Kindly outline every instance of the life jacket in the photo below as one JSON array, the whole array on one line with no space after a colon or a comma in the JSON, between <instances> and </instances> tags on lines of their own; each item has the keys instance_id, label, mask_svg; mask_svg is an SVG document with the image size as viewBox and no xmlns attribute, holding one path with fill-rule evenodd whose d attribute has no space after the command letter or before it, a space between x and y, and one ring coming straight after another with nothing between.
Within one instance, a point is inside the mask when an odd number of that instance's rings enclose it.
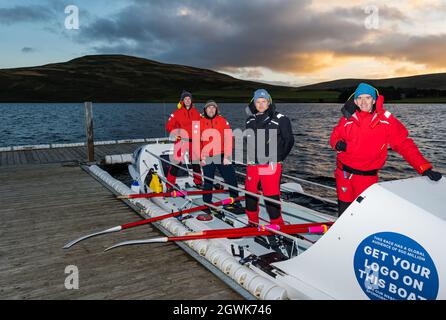
<instances>
[{"instance_id":1,"label":"life jacket","mask_svg":"<svg viewBox=\"0 0 446 320\"><path fill-rule=\"evenodd\" d=\"M147 183L149 187L154 193L158 193L163 192L163 186L156 172L152 169L151 168L146 179L146 185Z\"/></svg>"}]
</instances>

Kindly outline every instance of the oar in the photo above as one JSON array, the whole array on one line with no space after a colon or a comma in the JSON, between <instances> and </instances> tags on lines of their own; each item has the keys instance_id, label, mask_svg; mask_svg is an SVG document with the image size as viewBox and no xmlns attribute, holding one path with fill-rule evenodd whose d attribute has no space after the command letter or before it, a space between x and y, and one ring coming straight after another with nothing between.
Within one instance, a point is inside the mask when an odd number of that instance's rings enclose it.
<instances>
[{"instance_id":1,"label":"oar","mask_svg":"<svg viewBox=\"0 0 446 320\"><path fill-rule=\"evenodd\" d=\"M119 199L127 199L144 198L165 197L183 197L187 195L200 195L209 194L224 193L229 191L227 190L211 190L191 191L187 191L182 191L163 192L159 193L150 193L138 194L120 195L116 197Z\"/></svg>"},{"instance_id":2,"label":"oar","mask_svg":"<svg viewBox=\"0 0 446 320\"><path fill-rule=\"evenodd\" d=\"M167 214L156 217L150 218L129 223L117 226L101 231L90 234L84 236L67 243L63 248L67 249L80 242L87 239L97 236L110 233L116 232L138 226L147 224L169 218L206 209L208 208L208 205L201 205L189 209L177 211L172 213ZM229 198L216 202L212 203L213 206L220 206L244 200L244 197L239 197L235 198Z\"/></svg>"},{"instance_id":3,"label":"oar","mask_svg":"<svg viewBox=\"0 0 446 320\"><path fill-rule=\"evenodd\" d=\"M107 251L119 247L131 245L155 243L162 243L172 241L183 241L204 239L225 238L250 237L268 235L274 235L276 232L268 230L268 226L259 226L261 227L243 228L235 228L211 230L207 230L199 232L195 232L189 233L183 236L167 237L161 237L149 239L128 241L116 244L104 250ZM315 223L303 224L285 225L280 227L280 232L288 234L300 234L313 233L322 234L328 231L329 228L332 224L332 222L327 222L323 223Z\"/></svg>"}]
</instances>

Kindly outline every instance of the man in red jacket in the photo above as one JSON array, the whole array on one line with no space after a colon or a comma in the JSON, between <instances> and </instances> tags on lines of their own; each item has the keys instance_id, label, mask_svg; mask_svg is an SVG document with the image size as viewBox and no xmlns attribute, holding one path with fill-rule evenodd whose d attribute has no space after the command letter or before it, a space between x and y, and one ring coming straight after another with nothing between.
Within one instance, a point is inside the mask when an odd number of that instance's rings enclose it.
<instances>
[{"instance_id":1,"label":"man in red jacket","mask_svg":"<svg viewBox=\"0 0 446 320\"><path fill-rule=\"evenodd\" d=\"M420 174L427 176L432 180L438 181L443 175L432 170L432 166L422 155L412 139L408 138L408 132L404 125L388 111L383 108L384 96L378 96L375 88L362 82L357 88L353 97L349 99L343 109L344 116L333 130L330 140L331 147L338 152L337 157L337 168L335 172L338 200L338 211L340 216L352 202L366 189L373 184L378 182L378 171L384 166L387 156L388 145L397 152Z\"/></svg>"},{"instance_id":2,"label":"man in red jacket","mask_svg":"<svg viewBox=\"0 0 446 320\"><path fill-rule=\"evenodd\" d=\"M218 169L226 184L237 187L236 175L232 162L233 138L232 131L227 121L219 112L217 102L210 100L204 105L202 117L200 121L201 155L204 180L204 190L212 190L213 186L213 181L205 179L208 177L214 180L216 168ZM212 203L212 194L204 194L203 201L207 203ZM229 195L234 199L238 197L238 191L234 189L229 189ZM211 218L210 214L199 216L203 220ZM239 207L239 204L233 204L234 207Z\"/></svg>"},{"instance_id":3,"label":"man in red jacket","mask_svg":"<svg viewBox=\"0 0 446 320\"><path fill-rule=\"evenodd\" d=\"M178 110L171 114L166 124L166 129L171 135L175 135L177 139L174 145L174 151L173 160L178 165L183 162L186 151L189 155L189 162L192 162L192 168L195 173L201 174L201 168L199 163L200 159L199 154L199 143L194 148L192 141L193 136L199 137L199 123L201 116L198 110L194 106L192 102L192 94L184 90L181 95L181 99L178 105ZM170 166L167 179L174 186L179 168L175 166ZM194 182L196 187L201 188L202 181L201 176L194 174ZM171 189L171 184L166 188Z\"/></svg>"}]
</instances>

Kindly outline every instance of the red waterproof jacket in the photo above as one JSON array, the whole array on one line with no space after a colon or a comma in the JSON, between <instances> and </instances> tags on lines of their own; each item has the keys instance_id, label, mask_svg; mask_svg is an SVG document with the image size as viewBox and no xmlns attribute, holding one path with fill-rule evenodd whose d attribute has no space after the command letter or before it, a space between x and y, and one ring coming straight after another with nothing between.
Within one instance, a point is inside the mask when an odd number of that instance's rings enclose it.
<instances>
[{"instance_id":1,"label":"red waterproof jacket","mask_svg":"<svg viewBox=\"0 0 446 320\"><path fill-rule=\"evenodd\" d=\"M347 148L345 152L338 152L337 157L338 163L338 167L342 169L342 164L358 170L365 171L380 169L384 166L387 156L388 146L403 156L406 161L420 174L433 167L422 155L415 144L412 139L408 138L408 131L402 123L388 111L383 110L383 103L384 99L381 95L377 100L376 105L376 110L372 113L356 111L350 119L342 117L337 125L333 130L330 140L330 144L334 150L337 142L340 140L346 141Z\"/></svg>"},{"instance_id":2,"label":"red waterproof jacket","mask_svg":"<svg viewBox=\"0 0 446 320\"><path fill-rule=\"evenodd\" d=\"M232 157L233 142L233 138L232 131L229 124L226 119L222 116L217 114L214 118L211 119L204 116L201 117L200 124L201 150L202 150L201 154L202 160L209 156L214 156L222 154L227 158ZM217 130L220 138L216 140L213 136L212 131L205 131L208 129L213 129Z\"/></svg>"},{"instance_id":3,"label":"red waterproof jacket","mask_svg":"<svg viewBox=\"0 0 446 320\"><path fill-rule=\"evenodd\" d=\"M181 129L185 130L188 134L188 139L192 139L193 133L192 128L192 121L200 121L201 117L200 113L193 105L187 110L182 101L180 103L181 107L173 113L170 116L166 124L166 130L170 133L177 129ZM193 134L198 134L197 132Z\"/></svg>"}]
</instances>

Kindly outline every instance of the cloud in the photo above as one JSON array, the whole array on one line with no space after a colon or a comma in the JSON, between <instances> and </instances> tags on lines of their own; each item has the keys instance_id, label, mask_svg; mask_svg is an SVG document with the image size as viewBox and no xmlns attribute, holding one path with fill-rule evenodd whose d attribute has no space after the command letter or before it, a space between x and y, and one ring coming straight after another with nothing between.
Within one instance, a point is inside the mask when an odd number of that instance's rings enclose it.
<instances>
[{"instance_id":1,"label":"cloud","mask_svg":"<svg viewBox=\"0 0 446 320\"><path fill-rule=\"evenodd\" d=\"M364 57L390 59L398 62L403 61L424 65L429 68L446 68L446 57L444 53L446 50L446 34L419 36L414 36L398 33L392 34L383 34L378 37L380 41L363 42L338 48L337 53L339 56L350 57Z\"/></svg>"},{"instance_id":2,"label":"cloud","mask_svg":"<svg viewBox=\"0 0 446 320\"><path fill-rule=\"evenodd\" d=\"M10 25L14 24L19 23L40 22L55 18L54 17L53 11L47 7L39 5L30 5L28 6L19 5L9 8L0 8L0 24L6 25Z\"/></svg>"},{"instance_id":3,"label":"cloud","mask_svg":"<svg viewBox=\"0 0 446 320\"><path fill-rule=\"evenodd\" d=\"M31 53L35 51L35 49L31 47L23 47L21 50L22 53Z\"/></svg>"},{"instance_id":4,"label":"cloud","mask_svg":"<svg viewBox=\"0 0 446 320\"><path fill-rule=\"evenodd\" d=\"M353 13L349 22L342 17L333 19L332 15L325 13L314 15L308 8L309 1L245 1L236 3L232 1L200 1L200 3L191 1L171 1L167 2L155 1L148 3L139 3L128 7L113 17L101 18L84 28L78 41L85 43L96 42L95 48L99 53L122 52L152 57L158 60L214 68L241 68L261 66L286 72L322 67L324 62L318 63L311 55L320 56L321 46L327 46L327 51L338 42L355 41L363 37L364 30L362 20L355 18Z\"/></svg>"},{"instance_id":5,"label":"cloud","mask_svg":"<svg viewBox=\"0 0 446 320\"><path fill-rule=\"evenodd\" d=\"M392 47L390 51L391 58L398 59L398 58L417 63L423 64L430 67L437 68L446 68L446 58L445 54L446 50L446 34L442 34L438 35L434 35L422 37L419 36L415 37L406 37L407 41L400 47Z\"/></svg>"},{"instance_id":6,"label":"cloud","mask_svg":"<svg viewBox=\"0 0 446 320\"><path fill-rule=\"evenodd\" d=\"M136 0L116 14L100 17L83 27L76 41L88 45L97 53L125 53L170 63L176 63L222 70L239 70L238 74L246 74L251 78L259 75L250 73L254 68L263 67L277 72L307 74L315 73L336 66L356 57L382 58L398 61L402 60L431 67L446 67L446 62L441 53L445 51L446 35L422 35L414 36L404 30L413 23L407 7L398 7L397 1L388 5L383 2L379 3L380 24L378 30L369 30L363 25L367 15L364 11L364 2L357 1L355 6L315 6L313 1L275 0L247 0L238 2L226 0L181 1L177 0L165 1L157 0L149 1ZM341 2L348 4L347 0Z\"/></svg>"},{"instance_id":7,"label":"cloud","mask_svg":"<svg viewBox=\"0 0 446 320\"><path fill-rule=\"evenodd\" d=\"M258 80L263 78L264 76L264 72L257 67L254 68L250 67L244 68L240 67L240 68L229 67L225 67L219 71L222 72L231 74L235 74L239 77L245 79Z\"/></svg>"}]
</instances>

